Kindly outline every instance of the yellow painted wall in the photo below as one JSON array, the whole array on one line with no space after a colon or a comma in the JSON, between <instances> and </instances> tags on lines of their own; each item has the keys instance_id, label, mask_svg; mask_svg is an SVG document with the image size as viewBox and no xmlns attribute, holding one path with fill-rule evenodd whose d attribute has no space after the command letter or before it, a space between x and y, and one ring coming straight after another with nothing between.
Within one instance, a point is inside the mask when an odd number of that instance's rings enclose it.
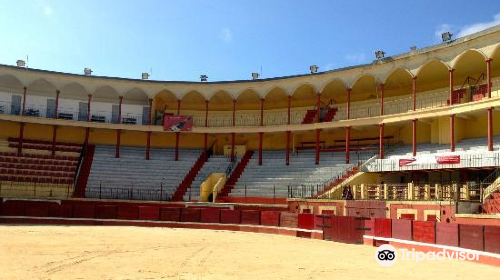
<instances>
[{"instance_id":1,"label":"yellow painted wall","mask_svg":"<svg viewBox=\"0 0 500 280\"><path fill-rule=\"evenodd\" d=\"M417 143L429 142L443 144L450 144L450 120L447 116L417 122ZM455 117L455 136L457 143L460 139L483 137L487 137L487 111L474 114ZM411 121L394 125L385 125L385 136L394 136L393 142L402 142L409 145L412 143L412 128ZM82 127L58 126L57 131L57 141L79 143L83 143L86 129ZM52 125L26 123L24 134L25 138L52 141ZM89 143L116 145L116 130L93 128L90 131ZM279 149L286 149L286 132L264 133L262 146L264 150ZM122 145L135 146L146 146L147 132L128 131L122 130L121 141ZM344 141L335 143L335 140L345 140L345 128L322 130L319 139L326 142L326 146L339 145L344 145ZM184 149L189 148L203 149L204 141L204 134L197 134L181 133L179 146ZM215 143L215 154L223 154L224 145L231 145L231 134L208 134L208 147ZM175 133L157 133L152 133L151 142L152 147L175 147ZM245 145L248 150L259 150L258 134L241 133L236 135L236 145ZM0 138L19 137L19 123L7 121L0 121ZM370 137L378 137L379 131L377 126L358 127L351 128L351 139ZM292 133L290 148L299 147L301 142L315 142L315 131ZM494 110L493 124L493 131L495 135L500 135L500 112ZM378 145L378 139L370 142L374 145ZM356 145L354 140L350 146ZM366 140L363 144L367 144Z\"/></svg>"},{"instance_id":2,"label":"yellow painted wall","mask_svg":"<svg viewBox=\"0 0 500 280\"><path fill-rule=\"evenodd\" d=\"M420 121L419 123L417 120L417 143L426 143L431 142L431 127L432 127L430 123ZM409 123L401 129L400 133L401 141L406 144L411 145L413 141L413 130L412 123Z\"/></svg>"},{"instance_id":3,"label":"yellow painted wall","mask_svg":"<svg viewBox=\"0 0 500 280\"><path fill-rule=\"evenodd\" d=\"M18 123L5 121L1 121L3 122L0 122L0 137L4 138L11 137L18 137L19 135L20 124Z\"/></svg>"}]
</instances>

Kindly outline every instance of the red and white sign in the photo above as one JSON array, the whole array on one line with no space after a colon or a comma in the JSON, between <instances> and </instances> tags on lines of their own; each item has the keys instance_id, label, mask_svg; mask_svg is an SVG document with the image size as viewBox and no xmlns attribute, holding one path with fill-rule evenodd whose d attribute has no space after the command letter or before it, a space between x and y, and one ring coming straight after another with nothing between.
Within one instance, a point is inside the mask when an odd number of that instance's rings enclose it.
<instances>
[{"instance_id":1,"label":"red and white sign","mask_svg":"<svg viewBox=\"0 0 500 280\"><path fill-rule=\"evenodd\" d=\"M405 166L413 163L417 160L414 158L410 158L412 159L399 159L399 166Z\"/></svg>"},{"instance_id":2,"label":"red and white sign","mask_svg":"<svg viewBox=\"0 0 500 280\"><path fill-rule=\"evenodd\" d=\"M451 155L449 156L436 156L436 160L438 164L459 164L460 162L460 155Z\"/></svg>"},{"instance_id":3,"label":"red and white sign","mask_svg":"<svg viewBox=\"0 0 500 280\"><path fill-rule=\"evenodd\" d=\"M403 158L399 159L399 167L413 165L436 164L459 164L460 162L460 155L445 155L441 156L431 155L421 155L416 157L408 158Z\"/></svg>"},{"instance_id":4,"label":"red and white sign","mask_svg":"<svg viewBox=\"0 0 500 280\"><path fill-rule=\"evenodd\" d=\"M165 131L172 131L176 132L185 131L189 131L192 129L193 125L193 120L192 116L176 116L165 114L164 117L163 123L163 127Z\"/></svg>"}]
</instances>

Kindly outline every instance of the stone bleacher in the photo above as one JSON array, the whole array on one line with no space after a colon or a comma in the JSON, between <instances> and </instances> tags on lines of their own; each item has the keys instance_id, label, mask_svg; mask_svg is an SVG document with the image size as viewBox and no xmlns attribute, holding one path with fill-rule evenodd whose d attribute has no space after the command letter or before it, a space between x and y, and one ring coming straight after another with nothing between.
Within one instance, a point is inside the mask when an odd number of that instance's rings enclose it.
<instances>
[{"instance_id":1,"label":"stone bleacher","mask_svg":"<svg viewBox=\"0 0 500 280\"><path fill-rule=\"evenodd\" d=\"M85 197L97 198L120 199L157 200L168 200L175 192L177 188L201 154L202 150L181 150L179 154L179 161L174 161L175 149L161 149L153 148L150 152L150 160L145 160L145 148L139 147L132 147L122 146L120 149L120 158L115 158L115 146L110 146L98 145L96 147L85 194Z\"/></svg>"},{"instance_id":2,"label":"stone bleacher","mask_svg":"<svg viewBox=\"0 0 500 280\"><path fill-rule=\"evenodd\" d=\"M189 187L183 198L184 201L195 200L199 200L200 196L200 186L206 179L210 174L215 173L225 173L227 169L231 163L229 157L225 156L219 156L216 155L209 157L193 181L190 188Z\"/></svg>"},{"instance_id":3,"label":"stone bleacher","mask_svg":"<svg viewBox=\"0 0 500 280\"><path fill-rule=\"evenodd\" d=\"M441 164L431 163L422 165L408 166L399 166L399 159L408 159L413 158L412 149L412 145L404 145L394 146L386 152L384 159L376 159L366 165L364 171L372 172L391 171L397 171L405 169L412 169L416 170L421 169L456 168L481 167L490 167L498 165L500 157L500 135L494 137L493 142L493 152L488 152L487 138L473 138L463 139L455 144L455 152L450 152L450 144L420 143L417 146L417 154L416 159L428 156L451 155L461 155L461 160L460 164Z\"/></svg>"},{"instance_id":4,"label":"stone bleacher","mask_svg":"<svg viewBox=\"0 0 500 280\"><path fill-rule=\"evenodd\" d=\"M9 138L4 140L0 141L0 196L5 197L38 197L61 198L67 198L72 195L74 179L76 173L81 149L81 145L73 143L56 142L55 145L48 141L29 139L23 139L22 149L20 155L18 149L21 144L17 138Z\"/></svg>"},{"instance_id":5,"label":"stone bleacher","mask_svg":"<svg viewBox=\"0 0 500 280\"><path fill-rule=\"evenodd\" d=\"M344 153L321 153L320 165L315 165L315 150L304 150L295 155L291 155L290 162L288 166L284 164L285 154L285 150L276 150L274 151L263 151L263 158L261 167L258 164L258 154L254 154L234 188L231 192L229 196L245 196L245 185L246 187L246 197L268 197L287 198L289 186L312 185L322 185L326 181L341 174L347 168L353 166L352 164L345 164L345 157Z\"/></svg>"}]
</instances>

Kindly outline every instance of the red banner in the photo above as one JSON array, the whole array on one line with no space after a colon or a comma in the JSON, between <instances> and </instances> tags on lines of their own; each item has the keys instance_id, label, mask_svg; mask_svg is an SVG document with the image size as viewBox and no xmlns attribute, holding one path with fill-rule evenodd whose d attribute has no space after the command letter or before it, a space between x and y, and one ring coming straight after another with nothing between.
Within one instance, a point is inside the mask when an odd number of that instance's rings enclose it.
<instances>
[{"instance_id":1,"label":"red banner","mask_svg":"<svg viewBox=\"0 0 500 280\"><path fill-rule=\"evenodd\" d=\"M435 155L419 155L413 158L400 158L399 161L399 167L415 165L434 164L459 164L460 162L460 155L445 155L441 156Z\"/></svg>"},{"instance_id":2,"label":"red banner","mask_svg":"<svg viewBox=\"0 0 500 280\"><path fill-rule=\"evenodd\" d=\"M453 155L451 156L436 156L436 160L438 164L459 164L460 162L460 155Z\"/></svg>"},{"instance_id":3,"label":"red banner","mask_svg":"<svg viewBox=\"0 0 500 280\"><path fill-rule=\"evenodd\" d=\"M416 159L414 158L410 158L412 159L399 159L399 166L405 166L412 163L416 161Z\"/></svg>"},{"instance_id":4,"label":"red banner","mask_svg":"<svg viewBox=\"0 0 500 280\"><path fill-rule=\"evenodd\" d=\"M173 131L177 132L182 131L189 131L192 129L193 125L193 118L190 116L177 116L169 115L165 114L164 117L163 123L163 127L165 131Z\"/></svg>"}]
</instances>

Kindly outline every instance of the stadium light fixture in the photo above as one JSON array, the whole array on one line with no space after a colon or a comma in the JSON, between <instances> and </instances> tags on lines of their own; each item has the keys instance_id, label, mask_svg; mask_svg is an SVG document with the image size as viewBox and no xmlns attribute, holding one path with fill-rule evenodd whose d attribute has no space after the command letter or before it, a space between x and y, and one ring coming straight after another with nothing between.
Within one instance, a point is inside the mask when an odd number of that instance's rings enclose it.
<instances>
[{"instance_id":1,"label":"stadium light fixture","mask_svg":"<svg viewBox=\"0 0 500 280\"><path fill-rule=\"evenodd\" d=\"M202 75L200 75L200 81L203 82L207 82L208 78L208 76L204 74Z\"/></svg>"},{"instance_id":2,"label":"stadium light fixture","mask_svg":"<svg viewBox=\"0 0 500 280\"><path fill-rule=\"evenodd\" d=\"M381 50L379 50L375 52L375 57L379 60L383 59L385 55L385 52Z\"/></svg>"},{"instance_id":3,"label":"stadium light fixture","mask_svg":"<svg viewBox=\"0 0 500 280\"><path fill-rule=\"evenodd\" d=\"M442 32L441 38L442 36L442 41L444 42L451 41L452 39L453 34L452 34L449 32L444 32L443 34Z\"/></svg>"},{"instance_id":4,"label":"stadium light fixture","mask_svg":"<svg viewBox=\"0 0 500 280\"><path fill-rule=\"evenodd\" d=\"M310 73L313 74L318 72L319 67L316 65L311 65L309 69L310 69Z\"/></svg>"},{"instance_id":5,"label":"stadium light fixture","mask_svg":"<svg viewBox=\"0 0 500 280\"><path fill-rule=\"evenodd\" d=\"M255 72L254 71L251 75L253 80L257 80L259 78L260 74Z\"/></svg>"},{"instance_id":6,"label":"stadium light fixture","mask_svg":"<svg viewBox=\"0 0 500 280\"><path fill-rule=\"evenodd\" d=\"M16 61L17 67L26 67L26 62L23 60L18 60Z\"/></svg>"},{"instance_id":7,"label":"stadium light fixture","mask_svg":"<svg viewBox=\"0 0 500 280\"><path fill-rule=\"evenodd\" d=\"M91 75L93 71L89 68L84 68L84 75L89 76Z\"/></svg>"},{"instance_id":8,"label":"stadium light fixture","mask_svg":"<svg viewBox=\"0 0 500 280\"><path fill-rule=\"evenodd\" d=\"M142 80L148 80L150 75L148 74L150 73L143 72L142 75Z\"/></svg>"}]
</instances>

